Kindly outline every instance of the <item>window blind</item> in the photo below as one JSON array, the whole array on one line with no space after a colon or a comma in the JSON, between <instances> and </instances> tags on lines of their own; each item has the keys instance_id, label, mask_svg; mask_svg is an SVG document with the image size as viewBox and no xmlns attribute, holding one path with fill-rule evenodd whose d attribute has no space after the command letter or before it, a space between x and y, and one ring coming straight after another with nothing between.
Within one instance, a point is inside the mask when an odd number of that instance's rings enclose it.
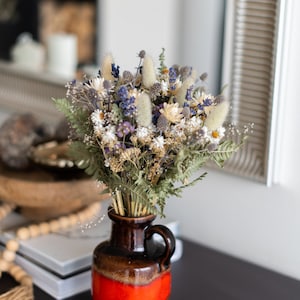
<instances>
[{"instance_id":1,"label":"window blind","mask_svg":"<svg viewBox=\"0 0 300 300\"><path fill-rule=\"evenodd\" d=\"M37 73L24 70L16 67L12 64L5 62L0 62L0 104L1 108L12 112L23 113L31 112L35 114L45 121L50 122L57 122L62 118L62 114L57 110L51 98L61 98L65 97L66 91L63 80L56 79L49 75L42 73Z\"/></svg>"},{"instance_id":2,"label":"window blind","mask_svg":"<svg viewBox=\"0 0 300 300\"><path fill-rule=\"evenodd\" d=\"M272 111L272 93L273 89L277 25L277 9L279 6L276 0L235 0L234 9L232 49L232 61L230 73L230 90L229 95L232 106L230 114L230 122L239 125L243 124L254 123L253 133L249 136L249 142L244 146L242 150L236 153L226 166L228 171L249 177L261 181L265 181L267 171L268 143L268 139L270 131L270 122Z\"/></svg>"}]
</instances>

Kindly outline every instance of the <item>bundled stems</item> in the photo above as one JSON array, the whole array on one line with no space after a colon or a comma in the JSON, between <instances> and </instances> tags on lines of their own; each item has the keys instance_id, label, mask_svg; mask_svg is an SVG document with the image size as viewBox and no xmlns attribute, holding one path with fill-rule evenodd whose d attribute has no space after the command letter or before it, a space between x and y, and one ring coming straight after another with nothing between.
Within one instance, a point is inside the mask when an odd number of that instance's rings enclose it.
<instances>
[{"instance_id":1,"label":"bundled stems","mask_svg":"<svg viewBox=\"0 0 300 300\"><path fill-rule=\"evenodd\" d=\"M113 193L112 201L112 205L116 213L122 216L134 217L138 217L147 215L151 214L150 210L145 206L134 198L134 195L123 195L121 191L117 189L116 189L114 195ZM128 196L126 197L123 196Z\"/></svg>"}]
</instances>

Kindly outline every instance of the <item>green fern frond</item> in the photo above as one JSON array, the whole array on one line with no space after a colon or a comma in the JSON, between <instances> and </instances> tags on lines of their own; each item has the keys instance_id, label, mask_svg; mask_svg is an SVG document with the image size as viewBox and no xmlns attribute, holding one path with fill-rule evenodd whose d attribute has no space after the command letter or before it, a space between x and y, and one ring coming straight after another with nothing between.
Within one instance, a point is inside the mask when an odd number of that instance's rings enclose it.
<instances>
[{"instance_id":1,"label":"green fern frond","mask_svg":"<svg viewBox=\"0 0 300 300\"><path fill-rule=\"evenodd\" d=\"M165 67L166 69L165 60L165 48L162 48L162 51L159 56L160 67L159 70L162 71Z\"/></svg>"},{"instance_id":2,"label":"green fern frond","mask_svg":"<svg viewBox=\"0 0 300 300\"><path fill-rule=\"evenodd\" d=\"M203 173L195 179L187 184L181 186L175 189L181 190L183 189L194 185L198 182L204 179L207 174L207 172L205 172Z\"/></svg>"},{"instance_id":3,"label":"green fern frond","mask_svg":"<svg viewBox=\"0 0 300 300\"><path fill-rule=\"evenodd\" d=\"M104 170L104 167L101 168L100 164L98 163L102 161L99 157L99 151L93 150L92 147L88 147L87 145L80 141L75 141L73 142L72 142L69 148L69 154L71 158L73 158L77 167L84 170L88 175L95 179L100 179L104 182L105 178L103 170ZM103 179L100 177L104 177Z\"/></svg>"},{"instance_id":4,"label":"green fern frond","mask_svg":"<svg viewBox=\"0 0 300 300\"><path fill-rule=\"evenodd\" d=\"M65 98L59 99L52 98L57 109L61 112L68 118L69 115L69 118L72 114L72 106L70 102L66 99Z\"/></svg>"},{"instance_id":5,"label":"green fern frond","mask_svg":"<svg viewBox=\"0 0 300 300\"><path fill-rule=\"evenodd\" d=\"M210 152L210 159L214 161L218 166L222 168L223 167L225 162L236 152L240 149L243 144L245 140L245 137L241 142L237 144L233 141L229 140L227 140L219 144L219 145L216 151Z\"/></svg>"},{"instance_id":6,"label":"green fern frond","mask_svg":"<svg viewBox=\"0 0 300 300\"><path fill-rule=\"evenodd\" d=\"M91 132L91 125L88 121L89 117L89 112L84 109L77 107L76 108L66 99L53 99L54 102L58 110L62 112L63 113L70 124L70 125L75 131L79 138L83 138L86 134L87 132Z\"/></svg>"}]
</instances>

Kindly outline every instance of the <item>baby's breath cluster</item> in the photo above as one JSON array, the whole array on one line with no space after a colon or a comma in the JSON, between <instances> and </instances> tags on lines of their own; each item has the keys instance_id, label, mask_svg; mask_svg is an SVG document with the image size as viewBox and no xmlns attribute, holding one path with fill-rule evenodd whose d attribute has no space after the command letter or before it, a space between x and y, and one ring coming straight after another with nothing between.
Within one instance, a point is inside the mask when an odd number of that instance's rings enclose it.
<instances>
[{"instance_id":1,"label":"baby's breath cluster","mask_svg":"<svg viewBox=\"0 0 300 300\"><path fill-rule=\"evenodd\" d=\"M98 75L82 82L74 81L67 84L66 99L55 100L59 109L64 112L71 125L71 145L70 152L79 167L98 180L105 183L113 198L113 205L117 213L129 216L137 216L151 213L163 215L166 198L171 195L179 196L182 189L203 178L203 174L188 184L189 177L204 165L207 160L214 160L220 167L240 147L241 143L237 144L225 137L226 129L223 125L229 109L229 104L222 95L215 96L206 92L203 82L207 75L197 76L193 67L174 65L168 68L164 63L164 49L159 57L160 65L157 69L152 59L145 51L141 51L138 56L140 60L135 71L124 70L122 74L119 66L115 64L111 54L105 57Z\"/></svg>"}]
</instances>

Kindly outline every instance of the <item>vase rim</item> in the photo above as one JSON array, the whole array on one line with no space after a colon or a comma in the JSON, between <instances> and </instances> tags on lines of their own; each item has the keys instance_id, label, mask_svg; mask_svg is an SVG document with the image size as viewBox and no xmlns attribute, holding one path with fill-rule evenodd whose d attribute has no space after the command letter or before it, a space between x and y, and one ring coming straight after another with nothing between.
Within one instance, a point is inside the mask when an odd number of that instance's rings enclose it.
<instances>
[{"instance_id":1,"label":"vase rim","mask_svg":"<svg viewBox=\"0 0 300 300\"><path fill-rule=\"evenodd\" d=\"M132 217L128 216L123 216L119 214L117 214L112 206L109 206L108 209L108 216L113 220L118 221L122 221L138 223L142 223L152 221L156 218L156 215L152 214L150 214L143 216Z\"/></svg>"}]
</instances>

